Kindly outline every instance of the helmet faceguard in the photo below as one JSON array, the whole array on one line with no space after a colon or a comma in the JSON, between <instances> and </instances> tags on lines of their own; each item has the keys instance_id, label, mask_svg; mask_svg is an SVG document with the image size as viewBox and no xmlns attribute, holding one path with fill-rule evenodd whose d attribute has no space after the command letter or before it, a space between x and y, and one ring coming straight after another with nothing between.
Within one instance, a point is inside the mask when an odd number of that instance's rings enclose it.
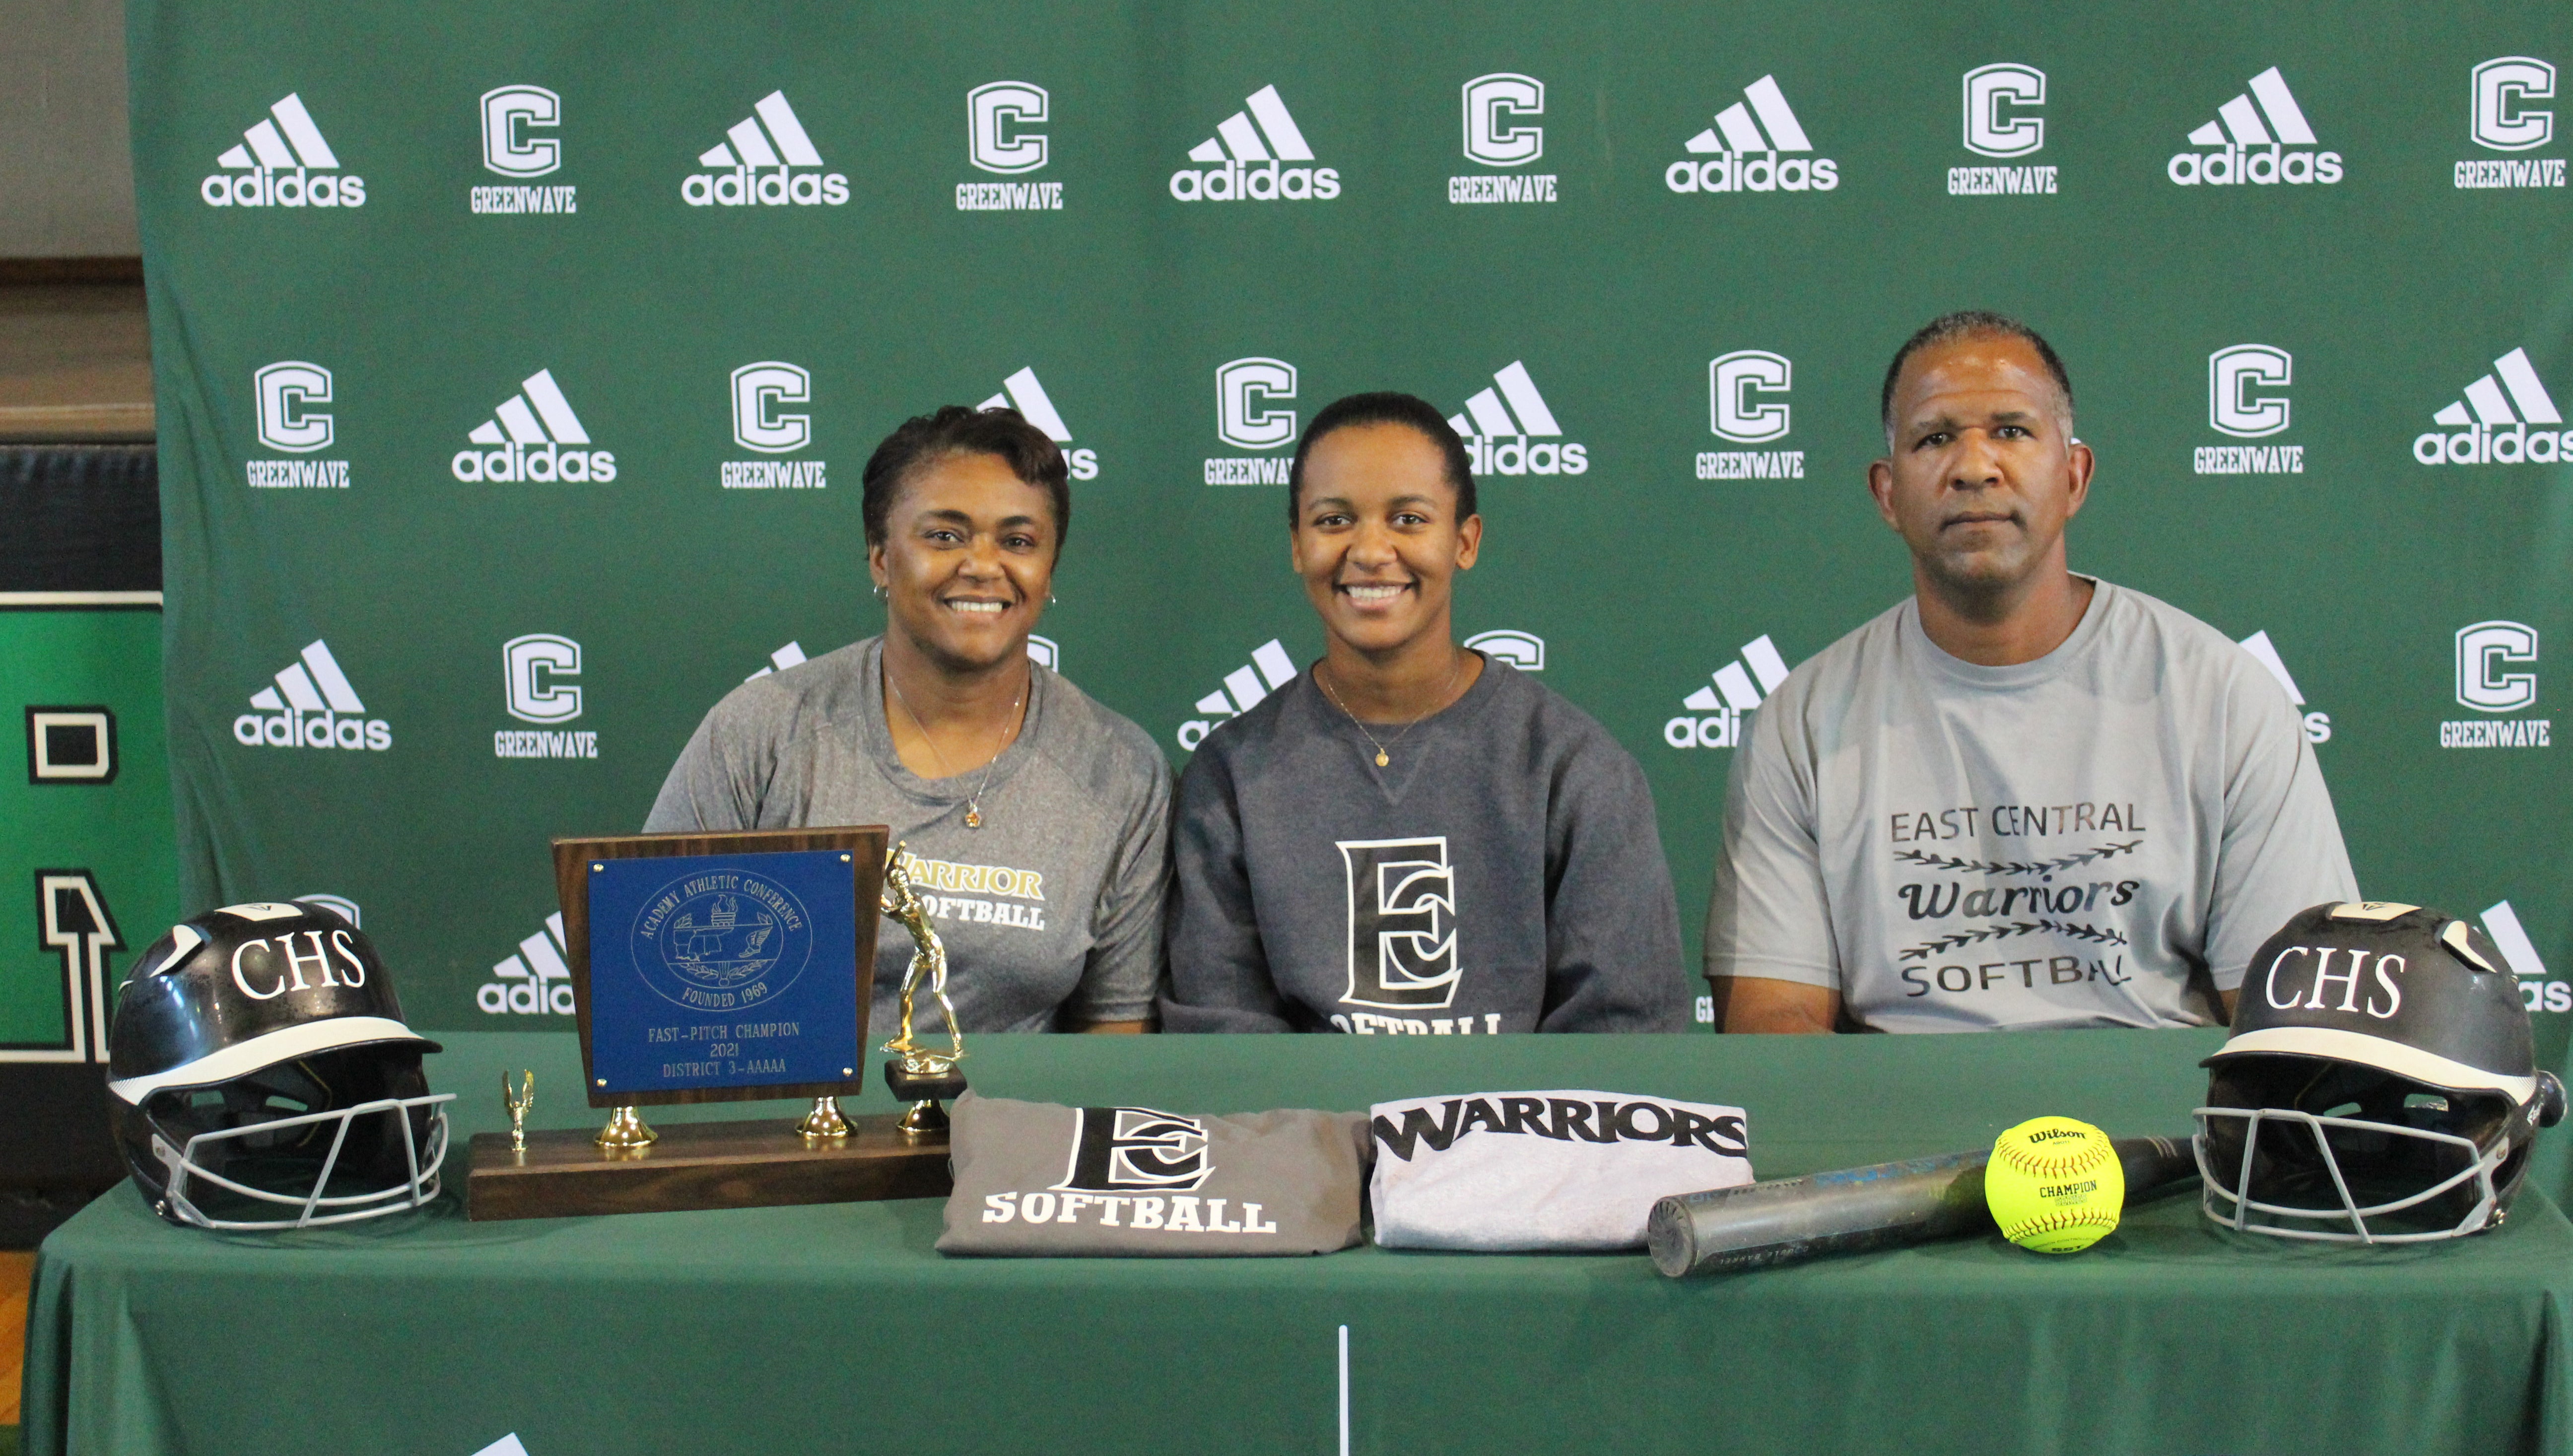
<instances>
[{"instance_id":1,"label":"helmet faceguard","mask_svg":"<svg viewBox=\"0 0 2573 1456\"><path fill-rule=\"evenodd\" d=\"M2397 1243L2458 1237L2497 1224L2525 1172L2534 1120L2502 1093L2436 1088L2379 1071L2312 1057L2246 1057L2220 1066L2211 1080L2209 1104L2196 1109L2195 1153L2203 1180L2201 1205L2208 1217L2238 1231L2322 1241Z\"/></svg>"},{"instance_id":2,"label":"helmet faceguard","mask_svg":"<svg viewBox=\"0 0 2573 1456\"><path fill-rule=\"evenodd\" d=\"M423 1206L437 1196L449 1125L442 1104L455 1095L429 1093L417 1052L400 1047L360 1046L275 1065L220 1085L162 1090L119 1117L129 1161L164 1216L194 1226L235 1231L305 1227L355 1221Z\"/></svg>"}]
</instances>

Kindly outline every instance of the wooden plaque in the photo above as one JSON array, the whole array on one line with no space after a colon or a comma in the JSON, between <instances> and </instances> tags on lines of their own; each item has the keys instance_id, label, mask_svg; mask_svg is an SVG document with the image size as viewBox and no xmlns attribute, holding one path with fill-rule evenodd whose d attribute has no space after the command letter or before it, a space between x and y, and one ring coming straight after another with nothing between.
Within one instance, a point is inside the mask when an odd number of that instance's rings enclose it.
<instances>
[{"instance_id":1,"label":"wooden plaque","mask_svg":"<svg viewBox=\"0 0 2573 1456\"><path fill-rule=\"evenodd\" d=\"M866 1057L882 876L889 832L885 825L787 830L555 839L552 850L583 1064L583 1089L590 1106L644 1105L858 1094L867 1084L863 1060L850 1076L834 1080L643 1091L601 1090L593 1064L590 964L589 863L602 860L816 851L845 851L853 856L857 1057Z\"/></svg>"},{"instance_id":2,"label":"wooden plaque","mask_svg":"<svg viewBox=\"0 0 2573 1456\"><path fill-rule=\"evenodd\" d=\"M851 1117L852 1131L844 1138L808 1141L797 1134L790 1119L680 1123L660 1126L658 1140L640 1149L611 1151L597 1147L590 1129L530 1130L524 1152L512 1151L506 1132L477 1132L470 1141L465 1210L472 1221L946 1196L952 1189L945 1133L914 1139L895 1128L895 1113Z\"/></svg>"}]
</instances>

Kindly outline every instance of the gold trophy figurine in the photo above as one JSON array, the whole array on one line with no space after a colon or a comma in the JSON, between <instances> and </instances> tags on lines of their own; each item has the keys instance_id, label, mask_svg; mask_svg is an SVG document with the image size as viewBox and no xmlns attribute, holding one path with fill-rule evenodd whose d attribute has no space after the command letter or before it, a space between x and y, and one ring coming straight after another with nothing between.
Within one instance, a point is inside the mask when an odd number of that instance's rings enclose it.
<instances>
[{"instance_id":1,"label":"gold trophy figurine","mask_svg":"<svg viewBox=\"0 0 2573 1456\"><path fill-rule=\"evenodd\" d=\"M950 1122L939 1101L961 1095L967 1085L956 1067L965 1055L961 1031L946 990L948 971L946 951L903 862L905 846L898 843L888 856L880 908L909 931L916 948L905 975L901 994L899 1035L879 1050L898 1055L885 1065L885 1078L895 1098L913 1103L898 1124L907 1136L920 1137L945 1133ZM950 1046L945 1052L926 1050L915 1041L913 1025L915 998L924 983L942 1013Z\"/></svg>"},{"instance_id":2,"label":"gold trophy figurine","mask_svg":"<svg viewBox=\"0 0 2573 1456\"><path fill-rule=\"evenodd\" d=\"M522 1070L520 1087L513 1092L508 1072L504 1070L501 1077L501 1087L505 1106L510 1118L510 1139L512 1152L522 1153L526 1150L525 1119L532 1105L532 1070Z\"/></svg>"}]
</instances>

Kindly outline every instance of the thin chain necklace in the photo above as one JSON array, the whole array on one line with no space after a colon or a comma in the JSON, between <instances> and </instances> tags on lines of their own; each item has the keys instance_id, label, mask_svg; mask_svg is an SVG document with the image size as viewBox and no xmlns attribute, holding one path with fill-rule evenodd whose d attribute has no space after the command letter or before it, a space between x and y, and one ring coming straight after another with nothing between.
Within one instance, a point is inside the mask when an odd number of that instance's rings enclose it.
<instances>
[{"instance_id":1,"label":"thin chain necklace","mask_svg":"<svg viewBox=\"0 0 2573 1456\"><path fill-rule=\"evenodd\" d=\"M999 759L1022 724L1017 712L1027 696L1025 686L1013 702L1002 740L988 764L982 781L967 797L967 811L964 822L968 830L978 830L984 822L979 807L980 796L989 786ZM940 768L942 779L955 778L934 740L910 705L889 670L883 672L884 682L911 721Z\"/></svg>"},{"instance_id":2,"label":"thin chain necklace","mask_svg":"<svg viewBox=\"0 0 2573 1456\"><path fill-rule=\"evenodd\" d=\"M1466 653L1459 651L1456 664L1432 708L1423 712L1405 724L1389 743L1376 739L1365 723L1348 710L1326 678L1317 669L1315 676L1327 696L1376 749L1374 761L1379 768L1389 766L1389 747L1398 745L1408 733L1445 703L1448 691L1452 688L1466 660Z\"/></svg>"}]
</instances>

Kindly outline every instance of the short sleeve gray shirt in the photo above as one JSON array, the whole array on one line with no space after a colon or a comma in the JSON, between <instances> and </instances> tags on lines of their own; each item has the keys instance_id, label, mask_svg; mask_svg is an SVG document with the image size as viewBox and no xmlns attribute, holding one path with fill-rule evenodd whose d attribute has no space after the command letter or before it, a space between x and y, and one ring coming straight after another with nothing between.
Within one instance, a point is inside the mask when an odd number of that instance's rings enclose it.
<instances>
[{"instance_id":1,"label":"short sleeve gray shirt","mask_svg":"<svg viewBox=\"0 0 2573 1456\"><path fill-rule=\"evenodd\" d=\"M1029 1031L1149 1018L1161 977L1163 925L1169 890L1170 769L1149 736L1043 665L1035 665L1021 735L989 767L944 779L923 779L901 764L885 718L880 639L870 638L735 688L708 713L673 766L645 824L646 833L883 824L909 849L911 868L950 955L950 996L966 1031ZM889 919L879 929L871 1029L890 1036L912 944ZM983 825L965 826L966 800L978 793Z\"/></svg>"},{"instance_id":2,"label":"short sleeve gray shirt","mask_svg":"<svg viewBox=\"0 0 2573 1456\"><path fill-rule=\"evenodd\" d=\"M2285 693L2250 655L2214 629L2155 598L2101 581L2081 624L2057 650L2030 663L1986 668L1952 657L1926 638L1910 597L1800 666L1758 712L1732 767L1723 843L1705 937L1708 975L1766 978L1837 989L1851 1018L1874 1030L1916 1032L2025 1028L2204 1026L2217 1015L2209 992L2234 990L2257 946L2299 909L2359 896L2319 766Z\"/></svg>"}]
</instances>

